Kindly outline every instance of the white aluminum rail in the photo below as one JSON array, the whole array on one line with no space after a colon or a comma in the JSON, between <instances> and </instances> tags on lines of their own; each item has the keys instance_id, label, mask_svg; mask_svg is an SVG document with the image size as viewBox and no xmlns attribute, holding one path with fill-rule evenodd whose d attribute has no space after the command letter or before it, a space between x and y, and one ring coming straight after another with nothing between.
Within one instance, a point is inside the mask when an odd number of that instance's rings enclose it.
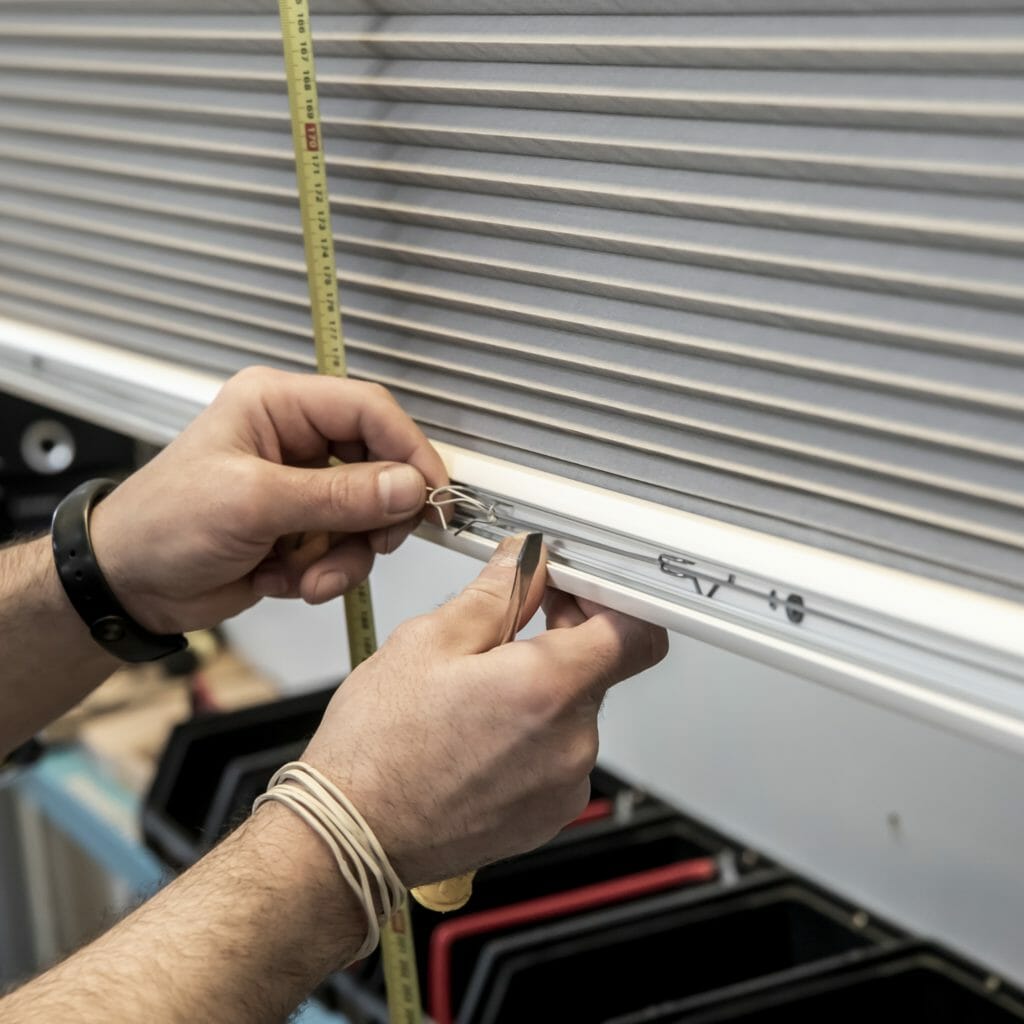
<instances>
[{"instance_id":1,"label":"white aluminum rail","mask_svg":"<svg viewBox=\"0 0 1024 1024\"><path fill-rule=\"evenodd\" d=\"M542 528L552 551L551 577L555 585L694 637L988 743L1024 753L1024 605L630 498L447 445L438 445L453 477L497 504L499 525L473 527L457 535L427 525L420 529L424 538L484 559L501 533L520 528ZM224 377L18 322L0 319L0 389L152 442L169 441L216 393Z\"/></svg>"}]
</instances>

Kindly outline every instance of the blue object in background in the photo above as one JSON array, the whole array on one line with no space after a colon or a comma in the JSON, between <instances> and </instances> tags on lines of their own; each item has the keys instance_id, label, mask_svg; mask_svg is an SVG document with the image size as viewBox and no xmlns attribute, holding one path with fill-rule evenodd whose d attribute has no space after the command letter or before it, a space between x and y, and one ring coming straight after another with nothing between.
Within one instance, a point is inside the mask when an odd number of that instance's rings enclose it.
<instances>
[{"instance_id":1,"label":"blue object in background","mask_svg":"<svg viewBox=\"0 0 1024 1024\"><path fill-rule=\"evenodd\" d=\"M149 897L173 876L150 850L141 844L138 826L139 800L94 758L76 746L52 751L30 767L0 774L0 790L10 790L18 798L30 801L49 823L91 858L107 876L123 885L139 900ZM290 1019L298 1024L345 1024L345 1019L312 1002L302 1005Z\"/></svg>"}]
</instances>

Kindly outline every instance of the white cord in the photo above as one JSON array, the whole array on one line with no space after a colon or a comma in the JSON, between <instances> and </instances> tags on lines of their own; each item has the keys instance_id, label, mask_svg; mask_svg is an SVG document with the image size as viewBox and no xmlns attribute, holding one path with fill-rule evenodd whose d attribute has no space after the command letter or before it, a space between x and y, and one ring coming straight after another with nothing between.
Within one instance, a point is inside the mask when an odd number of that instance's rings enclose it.
<instances>
[{"instance_id":1,"label":"white cord","mask_svg":"<svg viewBox=\"0 0 1024 1024\"><path fill-rule=\"evenodd\" d=\"M426 501L427 505L437 510L442 529L446 529L449 525L445 507L461 505L482 513L481 522L493 523L497 521L495 507L484 502L467 489L456 485L449 485L429 490ZM444 494L450 495L447 497L439 497Z\"/></svg>"},{"instance_id":2,"label":"white cord","mask_svg":"<svg viewBox=\"0 0 1024 1024\"><path fill-rule=\"evenodd\" d=\"M380 939L380 926L400 908L406 896L406 890L369 825L348 798L315 768L301 761L295 761L282 766L271 779L267 791L257 798L253 806L254 813L264 802L277 801L297 814L328 846L344 879L361 901L367 920L367 936L353 960L361 960L375 949ZM375 895L382 908L377 914Z\"/></svg>"}]
</instances>

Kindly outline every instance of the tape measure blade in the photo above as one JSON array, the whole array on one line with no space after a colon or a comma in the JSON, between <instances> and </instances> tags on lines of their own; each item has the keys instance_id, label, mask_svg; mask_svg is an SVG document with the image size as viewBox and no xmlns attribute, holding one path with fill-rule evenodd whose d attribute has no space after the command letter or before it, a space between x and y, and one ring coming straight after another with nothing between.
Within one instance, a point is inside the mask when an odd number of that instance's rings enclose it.
<instances>
[{"instance_id":1,"label":"tape measure blade","mask_svg":"<svg viewBox=\"0 0 1024 1024\"><path fill-rule=\"evenodd\" d=\"M279 4L300 209L302 222L313 330L319 372L335 376L345 376L347 371L340 313L335 252L332 228L325 153L319 106L311 25L307 0L280 0Z\"/></svg>"},{"instance_id":2,"label":"tape measure blade","mask_svg":"<svg viewBox=\"0 0 1024 1024\"><path fill-rule=\"evenodd\" d=\"M312 32L308 0L279 0L279 6L299 198L318 373L340 377L347 375L326 164L317 90ZM420 1024L423 1018L409 910L406 904L382 930L381 947L385 970L391 1024ZM363 583L344 597L351 665L353 669L376 651L376 634L369 583Z\"/></svg>"},{"instance_id":3,"label":"tape measure blade","mask_svg":"<svg viewBox=\"0 0 1024 1024\"><path fill-rule=\"evenodd\" d=\"M353 669L374 654L376 650L376 632L370 587L368 580L347 593L344 599L350 658L350 664Z\"/></svg>"},{"instance_id":4,"label":"tape measure blade","mask_svg":"<svg viewBox=\"0 0 1024 1024\"><path fill-rule=\"evenodd\" d=\"M422 1017L421 1001L413 940L411 914L407 903L395 913L382 930L381 944L388 1004L390 1024L420 1024Z\"/></svg>"}]
</instances>

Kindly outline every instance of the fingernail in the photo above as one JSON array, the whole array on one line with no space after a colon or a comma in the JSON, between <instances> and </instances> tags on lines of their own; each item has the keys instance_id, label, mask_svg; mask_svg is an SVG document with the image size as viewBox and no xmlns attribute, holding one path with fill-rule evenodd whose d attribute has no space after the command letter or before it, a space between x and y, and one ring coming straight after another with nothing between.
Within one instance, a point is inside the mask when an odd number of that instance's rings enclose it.
<instances>
[{"instance_id":1,"label":"fingernail","mask_svg":"<svg viewBox=\"0 0 1024 1024\"><path fill-rule=\"evenodd\" d=\"M382 507L388 514L409 514L420 509L424 503L426 491L423 477L415 468L406 465L388 468L379 475L378 486Z\"/></svg>"},{"instance_id":2,"label":"fingernail","mask_svg":"<svg viewBox=\"0 0 1024 1024\"><path fill-rule=\"evenodd\" d=\"M333 598L346 591L349 586L349 575L340 570L332 570L322 574L317 581L314 590L313 603L322 603Z\"/></svg>"},{"instance_id":3,"label":"fingernail","mask_svg":"<svg viewBox=\"0 0 1024 1024\"><path fill-rule=\"evenodd\" d=\"M256 575L253 582L254 591L258 597L271 597L283 595L288 589L288 581L284 575L274 572L263 572Z\"/></svg>"}]
</instances>

